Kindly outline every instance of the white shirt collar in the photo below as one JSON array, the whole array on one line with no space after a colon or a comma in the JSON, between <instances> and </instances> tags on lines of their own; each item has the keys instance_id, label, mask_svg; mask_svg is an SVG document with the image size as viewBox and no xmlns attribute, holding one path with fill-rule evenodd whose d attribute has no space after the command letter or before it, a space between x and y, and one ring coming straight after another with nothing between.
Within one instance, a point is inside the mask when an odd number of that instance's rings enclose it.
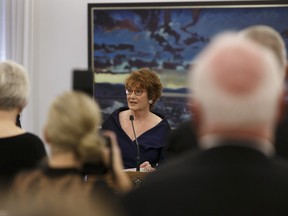
<instances>
[{"instance_id":1,"label":"white shirt collar","mask_svg":"<svg viewBox=\"0 0 288 216\"><path fill-rule=\"evenodd\" d=\"M229 145L239 145L255 149L261 152L267 156L270 157L274 155L275 153L275 149L273 144L267 140L258 138L250 138L248 139L242 139L245 140L249 140L253 141L253 145L251 145L251 143L244 144L246 143L244 142L240 144L238 143L229 142ZM232 139L234 138L227 138L223 136L219 135L211 134L210 135L206 135L199 139L199 146L200 148L205 150L208 149L215 147L222 146L226 145L225 142L222 142L223 140ZM234 139L237 140L237 138Z\"/></svg>"}]
</instances>

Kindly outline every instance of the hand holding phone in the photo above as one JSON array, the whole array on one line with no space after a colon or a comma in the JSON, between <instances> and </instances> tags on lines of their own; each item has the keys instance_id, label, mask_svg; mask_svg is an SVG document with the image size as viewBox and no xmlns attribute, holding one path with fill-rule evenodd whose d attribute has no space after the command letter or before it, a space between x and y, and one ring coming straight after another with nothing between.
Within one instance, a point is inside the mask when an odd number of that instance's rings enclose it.
<instances>
[{"instance_id":1,"label":"hand holding phone","mask_svg":"<svg viewBox=\"0 0 288 216\"><path fill-rule=\"evenodd\" d=\"M124 169L121 152L119 147L118 146L117 138L114 132L108 130L104 130L103 132L102 130L102 135L107 138L105 138L107 147L111 145L110 152L110 156L109 160L111 165L112 176L113 180L119 189L123 191L127 191L131 189L132 187L132 183L126 173L123 171Z\"/></svg>"}]
</instances>

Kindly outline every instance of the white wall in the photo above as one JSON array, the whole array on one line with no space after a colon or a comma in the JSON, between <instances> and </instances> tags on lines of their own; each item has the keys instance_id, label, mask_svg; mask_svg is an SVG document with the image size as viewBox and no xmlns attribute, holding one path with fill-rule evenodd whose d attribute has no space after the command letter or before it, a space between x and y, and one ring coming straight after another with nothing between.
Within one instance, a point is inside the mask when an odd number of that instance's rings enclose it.
<instances>
[{"instance_id":1,"label":"white wall","mask_svg":"<svg viewBox=\"0 0 288 216\"><path fill-rule=\"evenodd\" d=\"M87 3L92 2L98 3L137 2L130 0L123 1L119 0L96 0L92 1L86 0L34 0L34 46L33 80L32 87L35 93L33 97L33 104L28 104L33 107L33 113L28 115L22 119L23 126L30 125L27 129L37 134L42 137L42 131L46 118L47 111L52 99L62 92L71 89L71 73L73 68L87 68ZM153 2L156 0L140 0L138 2ZM160 2L176 1L174 0L168 0L164 1L158 0ZM30 121L34 124L29 124L25 121Z\"/></svg>"},{"instance_id":2,"label":"white wall","mask_svg":"<svg viewBox=\"0 0 288 216\"><path fill-rule=\"evenodd\" d=\"M35 103L33 128L28 128L42 137L42 129L46 119L46 114L52 99L63 91L71 89L71 72L73 68L87 68L87 16L86 12L87 2L82 0L34 0L34 77L34 81L33 85L35 93L34 97Z\"/></svg>"}]
</instances>

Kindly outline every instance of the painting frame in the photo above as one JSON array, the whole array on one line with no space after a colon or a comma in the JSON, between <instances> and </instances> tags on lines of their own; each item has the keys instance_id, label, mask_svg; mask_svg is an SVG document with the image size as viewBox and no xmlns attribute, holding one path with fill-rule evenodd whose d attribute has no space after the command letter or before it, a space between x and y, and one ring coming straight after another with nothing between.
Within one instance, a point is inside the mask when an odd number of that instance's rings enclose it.
<instances>
[{"instance_id":1,"label":"painting frame","mask_svg":"<svg viewBox=\"0 0 288 216\"><path fill-rule=\"evenodd\" d=\"M119 78L119 83L110 83L111 76L117 74L115 67L106 67L105 62L111 61L116 62L118 61L115 56L107 51L110 49L119 52L114 47L133 50L137 48L132 46L124 47L125 44L117 44L115 38L115 43L113 43L113 37L112 33L109 35L110 32L115 32L120 30L131 31L133 36L133 31L137 32L134 36L148 34L143 24L139 29L143 32L138 32L137 26L133 25L133 23L139 22L140 12L145 15L149 10L151 14L156 11L158 15L165 12L161 19L159 18L159 22L166 19L168 13L172 13L177 10L182 11L190 10L197 11L213 11L219 13L226 11L241 10L274 10L284 8L288 15L288 2L284 1L272 1L268 0L266 1L226 1L184 2L156 2L146 3L142 2L132 3L88 3L87 9L88 15L88 68L95 72L95 92L94 96L100 105L102 113L104 119L117 108L124 105L126 98L124 93L123 80ZM183 77L181 72L181 78L179 82L174 84L178 87L171 90L170 86L172 85L170 79L175 80L175 75L166 82L165 76L159 77L165 80L164 84L169 83L168 87L164 86L162 100L156 109L156 112L160 112L166 116L172 128L176 128L181 123L191 118L190 112L187 103L188 90L186 85L181 86L179 83L183 82ZM157 63L142 60L140 54L144 55L146 53L140 53L140 48L136 56L137 56L137 61L128 60L131 65L125 67L125 73L129 73L135 69L137 69L136 64L138 60L139 69L147 63L147 67L151 68L159 74L163 71L164 66L170 70L170 68L176 68L175 70L187 71L190 66L186 63L181 66L181 61L175 65L171 61L162 63L161 69L157 68ZM170 34L170 41L174 39L174 50L179 47L175 45L179 34L175 31L167 28L165 33ZM159 44L159 51L161 48L165 52L170 47L164 49L161 45L161 39L158 33L153 35L152 30L149 33L151 37L153 36L153 46L156 40ZM132 23L130 22L124 23L123 19L121 24L121 17L125 17L127 21L127 15L135 13L137 17L131 17ZM212 36L208 37L201 37L197 35L196 39L202 40L203 44L207 44ZM110 15L115 12L116 10L114 20L115 22L107 23L105 27L105 21L112 19L106 14ZM104 39L104 30L99 34L95 29L105 29L108 37ZM195 38L190 38L183 40L186 44L193 43ZM110 92L111 96L108 96L109 92L103 91L104 88L111 90L112 88L116 88L115 90ZM249 24L247 23L242 26L236 26L234 30L238 30ZM94 59L104 58L105 59L104 63ZM287 26L287 33L286 47L287 49L288 39L288 24ZM190 60L190 64L193 62L193 58L198 54L194 54ZM101 80L103 76L109 75L110 77L103 80ZM228 30L230 28L219 29L219 31ZM106 54L102 51L106 49L107 56L103 56ZM103 14L103 19L102 20L99 14ZM195 12L193 20L197 18ZM111 103L108 102L104 100L111 100ZM115 101L122 101L115 104ZM97 56L97 52L102 54ZM266 24L258 22L257 24ZM115 95L121 92L117 97ZM175 54L173 57L178 58ZM273 24L268 24L274 27ZM109 37L110 41L107 43ZM116 24L118 21L119 25Z\"/></svg>"}]
</instances>

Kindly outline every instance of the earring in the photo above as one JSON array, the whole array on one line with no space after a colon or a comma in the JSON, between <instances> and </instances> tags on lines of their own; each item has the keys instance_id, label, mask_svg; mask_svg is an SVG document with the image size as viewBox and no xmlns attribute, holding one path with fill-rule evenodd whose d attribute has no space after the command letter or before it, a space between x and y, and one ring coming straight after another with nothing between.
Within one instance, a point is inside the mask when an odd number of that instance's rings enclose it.
<instances>
[{"instance_id":1,"label":"earring","mask_svg":"<svg viewBox=\"0 0 288 216\"><path fill-rule=\"evenodd\" d=\"M151 104L153 103L153 100L149 100L148 103Z\"/></svg>"}]
</instances>

